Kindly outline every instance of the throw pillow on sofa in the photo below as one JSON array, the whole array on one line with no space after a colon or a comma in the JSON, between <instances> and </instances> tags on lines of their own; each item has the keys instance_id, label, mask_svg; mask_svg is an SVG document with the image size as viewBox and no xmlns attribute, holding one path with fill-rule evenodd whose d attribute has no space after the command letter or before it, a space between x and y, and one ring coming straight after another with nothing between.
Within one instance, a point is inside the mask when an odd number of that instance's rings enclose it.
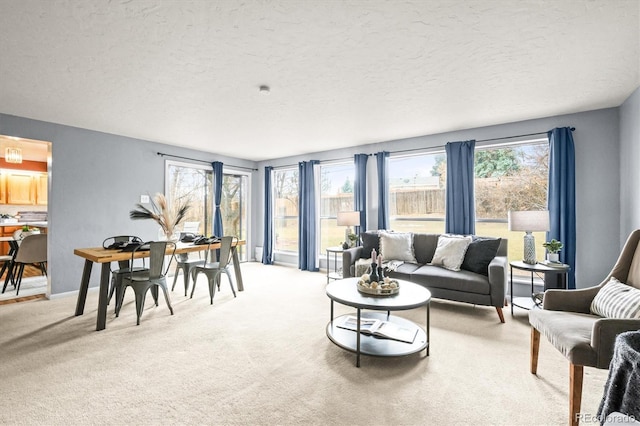
<instances>
[{"instance_id":1,"label":"throw pillow on sofa","mask_svg":"<svg viewBox=\"0 0 640 426\"><path fill-rule=\"evenodd\" d=\"M501 242L501 238L491 238L473 237L472 241L467 248L463 262L459 268L487 276L488 276L488 266L496 255Z\"/></svg>"},{"instance_id":2,"label":"throw pillow on sofa","mask_svg":"<svg viewBox=\"0 0 640 426\"><path fill-rule=\"evenodd\" d=\"M380 232L380 253L382 256L383 261L388 261L395 260L407 262L416 263L413 246L413 233L396 233Z\"/></svg>"},{"instance_id":3,"label":"throw pillow on sofa","mask_svg":"<svg viewBox=\"0 0 640 426\"><path fill-rule=\"evenodd\" d=\"M379 238L379 231L367 231L360 234L362 245L362 258L371 258L372 250L375 249L377 253L380 253Z\"/></svg>"},{"instance_id":4,"label":"throw pillow on sofa","mask_svg":"<svg viewBox=\"0 0 640 426\"><path fill-rule=\"evenodd\" d=\"M459 271L465 256L468 247L472 240L472 236L444 235L439 235L437 246L432 260L430 264L433 265L440 266L453 271Z\"/></svg>"},{"instance_id":5,"label":"throw pillow on sofa","mask_svg":"<svg viewBox=\"0 0 640 426\"><path fill-rule=\"evenodd\" d=\"M598 291L591 304L590 311L594 314L607 318L634 319L640 318L640 289L635 288L626 284L622 283L614 277L611 277L609 281Z\"/></svg>"}]
</instances>

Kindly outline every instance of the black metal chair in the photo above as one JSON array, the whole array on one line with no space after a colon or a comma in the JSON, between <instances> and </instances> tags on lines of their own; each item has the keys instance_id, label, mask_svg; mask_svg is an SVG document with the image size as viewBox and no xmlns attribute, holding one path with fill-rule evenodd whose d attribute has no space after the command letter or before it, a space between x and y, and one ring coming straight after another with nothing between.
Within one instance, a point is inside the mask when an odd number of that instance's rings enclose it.
<instances>
[{"instance_id":1,"label":"black metal chair","mask_svg":"<svg viewBox=\"0 0 640 426\"><path fill-rule=\"evenodd\" d=\"M109 304L114 294L116 295L116 301L119 300L119 293L122 289L122 277L127 274L133 271L137 272L147 270L143 258L142 262L143 262L142 266L135 266L132 268L133 263L128 260L118 262L118 269L111 269L112 278L111 279L108 297L108 304ZM107 237L103 242L103 248L113 248L122 249L123 247L135 244L142 245L142 241L138 236L122 235L120 236Z\"/></svg>"},{"instance_id":2,"label":"black metal chair","mask_svg":"<svg viewBox=\"0 0 640 426\"><path fill-rule=\"evenodd\" d=\"M191 297L192 298L194 294L198 274L203 273L207 277L209 286L210 301L212 305L216 286L220 289L220 277L223 272L228 276L231 289L235 298L237 296L234 288L230 270L232 251L232 247L238 243L238 238L231 236L225 236L221 238L221 245L219 251L218 261L214 262L207 261L213 257L212 251L217 249L211 249L211 244L209 244L205 254L204 264L195 267L192 272L193 278L193 283Z\"/></svg>"},{"instance_id":3,"label":"black metal chair","mask_svg":"<svg viewBox=\"0 0 640 426\"><path fill-rule=\"evenodd\" d=\"M166 241L152 241L143 244L135 248L132 252L131 261L135 259L136 253L141 250L150 250L148 270L142 271L132 271L122 276L122 291L116 305L116 316L118 318L126 290L129 286L134 290L135 296L137 319L137 325L139 325L144 306L146 295L150 288L156 305L158 307L158 287L160 287L163 291L166 302L172 315L173 311L168 293L166 281L166 274L175 255L175 243ZM166 266L164 266L166 259L168 249L170 258Z\"/></svg>"}]
</instances>

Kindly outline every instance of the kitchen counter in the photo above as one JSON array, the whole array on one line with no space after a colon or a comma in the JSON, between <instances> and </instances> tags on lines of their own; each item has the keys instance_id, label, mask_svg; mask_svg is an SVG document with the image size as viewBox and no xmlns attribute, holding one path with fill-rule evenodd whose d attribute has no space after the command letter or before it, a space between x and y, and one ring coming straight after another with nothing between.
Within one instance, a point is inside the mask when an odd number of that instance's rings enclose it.
<instances>
[{"instance_id":1,"label":"kitchen counter","mask_svg":"<svg viewBox=\"0 0 640 426\"><path fill-rule=\"evenodd\" d=\"M48 226L48 222L46 221L29 221L25 222L19 221L17 222L10 223L4 222L0 222L0 227L18 227L27 225L31 227L43 228L47 228Z\"/></svg>"}]
</instances>

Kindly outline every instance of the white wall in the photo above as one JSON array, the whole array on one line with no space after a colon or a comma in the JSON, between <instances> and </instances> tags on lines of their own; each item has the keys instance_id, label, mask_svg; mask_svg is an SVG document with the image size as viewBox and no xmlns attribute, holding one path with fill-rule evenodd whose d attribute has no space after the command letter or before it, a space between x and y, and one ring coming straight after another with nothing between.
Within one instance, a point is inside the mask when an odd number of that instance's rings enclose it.
<instances>
[{"instance_id":1,"label":"white wall","mask_svg":"<svg viewBox=\"0 0 640 426\"><path fill-rule=\"evenodd\" d=\"M373 153L384 150L393 151L421 148L443 147L447 142L472 139L481 140L548 131L555 127L577 127L573 135L576 148L576 218L577 236L576 285L580 288L598 284L606 275L615 261L619 252L620 190L620 175L616 172L620 165L618 108L606 109L486 127L384 142L269 161L259 163L260 173L259 187L263 188L264 165L277 166L297 164L298 161L315 159L320 161L353 157L357 153ZM370 157L368 161L370 175L368 181L368 216L369 228L375 228L377 215L377 187L375 183L375 157ZM256 223L258 245L262 245L263 223ZM260 209L264 208L263 190L254 204Z\"/></svg>"},{"instance_id":2,"label":"white wall","mask_svg":"<svg viewBox=\"0 0 640 426\"><path fill-rule=\"evenodd\" d=\"M640 188L640 86L620 107L620 191L621 200L620 235L621 244L623 244L629 234L635 229L640 228L640 194L638 188Z\"/></svg>"}]
</instances>

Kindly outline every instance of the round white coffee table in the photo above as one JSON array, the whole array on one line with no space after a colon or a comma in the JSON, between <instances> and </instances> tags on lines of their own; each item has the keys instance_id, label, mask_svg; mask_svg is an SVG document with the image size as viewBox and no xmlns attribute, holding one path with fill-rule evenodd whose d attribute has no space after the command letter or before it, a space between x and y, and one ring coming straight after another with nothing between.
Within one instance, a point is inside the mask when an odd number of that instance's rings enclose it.
<instances>
[{"instance_id":1,"label":"round white coffee table","mask_svg":"<svg viewBox=\"0 0 640 426\"><path fill-rule=\"evenodd\" d=\"M330 320L326 328L327 337L335 344L348 351L356 353L356 366L360 367L360 354L387 357L409 355L426 349L426 355L429 356L429 330L431 293L426 288L408 281L398 280L400 287L399 293L391 296L375 296L364 294L358 291L357 286L358 277L334 281L326 286L326 294L331 300L331 311ZM360 324L363 319L378 319L382 321L388 321L402 328L411 332L415 331L415 337L412 342L406 342L364 334L360 332ZM357 309L357 331L346 329L341 326L349 315L343 315L334 319L334 302L353 307ZM414 309L426 305L426 325L424 329L411 321L397 316L390 315L390 311L396 311ZM385 311L387 313L375 312L361 312L362 310Z\"/></svg>"}]
</instances>

